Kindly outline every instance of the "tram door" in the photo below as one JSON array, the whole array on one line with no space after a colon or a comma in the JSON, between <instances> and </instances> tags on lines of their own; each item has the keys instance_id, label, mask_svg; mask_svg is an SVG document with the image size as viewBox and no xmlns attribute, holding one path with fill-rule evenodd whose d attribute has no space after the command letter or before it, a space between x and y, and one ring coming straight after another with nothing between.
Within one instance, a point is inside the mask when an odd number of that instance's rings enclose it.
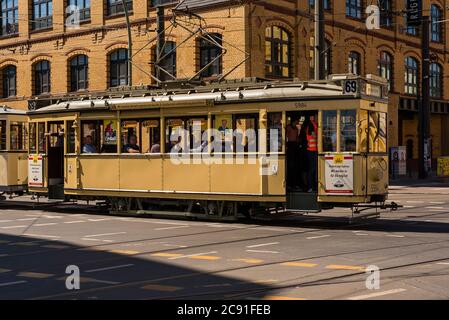
<instances>
[{"instance_id":1,"label":"tram door","mask_svg":"<svg viewBox=\"0 0 449 320\"><path fill-rule=\"evenodd\" d=\"M48 148L47 154L48 168L48 177L49 199L64 199L64 122L50 122L48 125L48 134L47 138L48 140L47 144Z\"/></svg>"},{"instance_id":2,"label":"tram door","mask_svg":"<svg viewBox=\"0 0 449 320\"><path fill-rule=\"evenodd\" d=\"M316 211L320 210L317 199L318 181L318 113L315 111L305 111L303 112L291 112L287 113L286 133L285 135L286 143L286 178L288 205L289 209Z\"/></svg>"}]
</instances>

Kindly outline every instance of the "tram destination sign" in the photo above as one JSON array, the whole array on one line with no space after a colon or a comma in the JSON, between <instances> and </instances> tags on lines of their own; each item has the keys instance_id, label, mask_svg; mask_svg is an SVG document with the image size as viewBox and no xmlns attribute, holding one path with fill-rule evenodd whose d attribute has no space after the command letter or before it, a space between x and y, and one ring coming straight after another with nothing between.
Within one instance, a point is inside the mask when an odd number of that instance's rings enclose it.
<instances>
[{"instance_id":1,"label":"tram destination sign","mask_svg":"<svg viewBox=\"0 0 449 320\"><path fill-rule=\"evenodd\" d=\"M43 179L43 159L42 155L30 155L28 159L28 173L29 181L28 183L30 187L42 187L44 186Z\"/></svg>"},{"instance_id":2,"label":"tram destination sign","mask_svg":"<svg viewBox=\"0 0 449 320\"><path fill-rule=\"evenodd\" d=\"M410 26L420 26L422 21L422 0L407 0L406 3L406 12L407 24Z\"/></svg>"},{"instance_id":3,"label":"tram destination sign","mask_svg":"<svg viewBox=\"0 0 449 320\"><path fill-rule=\"evenodd\" d=\"M325 155L325 183L326 189L325 191L327 195L354 195L354 160L352 155L335 154L333 155Z\"/></svg>"}]
</instances>

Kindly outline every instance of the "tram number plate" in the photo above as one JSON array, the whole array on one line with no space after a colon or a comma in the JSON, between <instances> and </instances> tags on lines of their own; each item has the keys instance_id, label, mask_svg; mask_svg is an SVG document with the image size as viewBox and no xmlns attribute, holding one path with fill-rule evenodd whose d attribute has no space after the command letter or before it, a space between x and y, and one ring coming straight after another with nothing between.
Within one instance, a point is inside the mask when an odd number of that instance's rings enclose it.
<instances>
[{"instance_id":1,"label":"tram number plate","mask_svg":"<svg viewBox=\"0 0 449 320\"><path fill-rule=\"evenodd\" d=\"M358 84L357 80L348 80L344 82L344 92L342 92L346 95L353 95L357 93L358 91Z\"/></svg>"}]
</instances>

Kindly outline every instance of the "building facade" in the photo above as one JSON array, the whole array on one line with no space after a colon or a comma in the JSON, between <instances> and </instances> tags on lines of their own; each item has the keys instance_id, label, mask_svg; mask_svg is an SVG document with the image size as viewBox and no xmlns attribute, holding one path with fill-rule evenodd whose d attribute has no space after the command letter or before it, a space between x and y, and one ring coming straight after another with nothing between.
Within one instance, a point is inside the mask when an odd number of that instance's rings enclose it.
<instances>
[{"instance_id":1,"label":"building facade","mask_svg":"<svg viewBox=\"0 0 449 320\"><path fill-rule=\"evenodd\" d=\"M129 84L128 69L128 37L122 0L0 0L1 32L0 37L0 75L2 83L0 90L0 104L21 109L51 102L61 96L87 94L104 91L110 88ZM178 7L183 13L176 13L176 23L172 25L174 3L170 0L161 0L165 5L165 49L167 54L161 62L166 72L159 76L165 80L173 78L213 78L223 74L232 79L251 77L274 79L296 78L307 81L313 74L313 0L187 0ZM391 96L388 132L390 146L406 145L411 159L418 158L418 109L417 99L421 84L421 37L419 29L407 26L405 18L406 0L334 0L325 0L325 31L326 47L323 52L326 74L337 73L377 74L386 77L389 81ZM431 27L431 129L433 157L449 154L449 72L449 23L433 23ZM153 85L157 22L154 0L125 0L131 18L132 55L132 85ZM447 19L448 0L423 0L423 15L429 15L434 22ZM365 8L371 4L381 5L381 27L377 30L367 30Z\"/></svg>"}]
</instances>

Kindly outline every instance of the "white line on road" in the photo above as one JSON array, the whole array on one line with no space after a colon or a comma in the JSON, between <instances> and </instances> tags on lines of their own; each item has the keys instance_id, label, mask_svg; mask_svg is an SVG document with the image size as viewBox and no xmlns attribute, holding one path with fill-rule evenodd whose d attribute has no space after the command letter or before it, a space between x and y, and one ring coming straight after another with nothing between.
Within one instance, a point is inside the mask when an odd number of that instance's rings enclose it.
<instances>
[{"instance_id":1,"label":"white line on road","mask_svg":"<svg viewBox=\"0 0 449 320\"><path fill-rule=\"evenodd\" d=\"M17 219L16 221L30 221L38 219L39 218L25 218L21 219Z\"/></svg>"},{"instance_id":2,"label":"white line on road","mask_svg":"<svg viewBox=\"0 0 449 320\"><path fill-rule=\"evenodd\" d=\"M122 234L126 234L126 232L118 232L114 233L107 233L103 234L87 235L83 237L85 238L91 238L105 236L117 235Z\"/></svg>"},{"instance_id":3,"label":"white line on road","mask_svg":"<svg viewBox=\"0 0 449 320\"><path fill-rule=\"evenodd\" d=\"M437 265L449 265L449 262L439 262L441 263L437 263Z\"/></svg>"},{"instance_id":4,"label":"white line on road","mask_svg":"<svg viewBox=\"0 0 449 320\"><path fill-rule=\"evenodd\" d=\"M444 204L445 204L445 202L428 202L431 204L441 204L439 205Z\"/></svg>"},{"instance_id":5,"label":"white line on road","mask_svg":"<svg viewBox=\"0 0 449 320\"><path fill-rule=\"evenodd\" d=\"M42 224L36 224L32 226L37 227L50 226L55 225L58 223L46 223Z\"/></svg>"},{"instance_id":6,"label":"white line on road","mask_svg":"<svg viewBox=\"0 0 449 320\"><path fill-rule=\"evenodd\" d=\"M88 219L88 221L95 222L97 222L109 220L109 218L102 218L100 219Z\"/></svg>"},{"instance_id":7,"label":"white line on road","mask_svg":"<svg viewBox=\"0 0 449 320\"><path fill-rule=\"evenodd\" d=\"M184 225L186 226L175 226L169 227L159 228L153 229L156 231L169 230L183 228L190 227L188 226Z\"/></svg>"},{"instance_id":8,"label":"white line on road","mask_svg":"<svg viewBox=\"0 0 449 320\"><path fill-rule=\"evenodd\" d=\"M442 209L446 209L443 207L426 207L426 209L438 209L436 210Z\"/></svg>"},{"instance_id":9,"label":"white line on road","mask_svg":"<svg viewBox=\"0 0 449 320\"><path fill-rule=\"evenodd\" d=\"M210 252L198 253L194 254L178 256L173 257L169 258L169 260L173 260L185 258L197 256L201 256L209 254L215 254L218 252L214 251L212 251Z\"/></svg>"},{"instance_id":10,"label":"white line on road","mask_svg":"<svg viewBox=\"0 0 449 320\"><path fill-rule=\"evenodd\" d=\"M267 243L254 245L246 246L248 248L254 248L273 245L279 244L279 242L273 242L271 243Z\"/></svg>"},{"instance_id":11,"label":"white line on road","mask_svg":"<svg viewBox=\"0 0 449 320\"><path fill-rule=\"evenodd\" d=\"M406 291L406 289L398 288L400 289L394 289L386 291L373 293L371 294L364 295L352 297L348 298L348 300L363 300L378 297L387 295L394 294Z\"/></svg>"},{"instance_id":12,"label":"white line on road","mask_svg":"<svg viewBox=\"0 0 449 320\"><path fill-rule=\"evenodd\" d=\"M323 238L330 237L330 235L320 235L322 236L317 236L309 237L305 238L308 240L317 239Z\"/></svg>"},{"instance_id":13,"label":"white line on road","mask_svg":"<svg viewBox=\"0 0 449 320\"><path fill-rule=\"evenodd\" d=\"M81 240L86 241L90 241L103 242L110 243L115 241L112 240L108 240L89 238L82 238Z\"/></svg>"},{"instance_id":14,"label":"white line on road","mask_svg":"<svg viewBox=\"0 0 449 320\"><path fill-rule=\"evenodd\" d=\"M0 220L0 223L5 223L10 222L13 220Z\"/></svg>"},{"instance_id":15,"label":"white line on road","mask_svg":"<svg viewBox=\"0 0 449 320\"><path fill-rule=\"evenodd\" d=\"M64 224L74 224L81 223L85 223L85 221L80 221L82 220L78 221L72 221L64 222Z\"/></svg>"},{"instance_id":16,"label":"white line on road","mask_svg":"<svg viewBox=\"0 0 449 320\"><path fill-rule=\"evenodd\" d=\"M420 204L424 203L424 201L405 201L408 203Z\"/></svg>"},{"instance_id":17,"label":"white line on road","mask_svg":"<svg viewBox=\"0 0 449 320\"><path fill-rule=\"evenodd\" d=\"M23 228L28 226L25 225L21 225L17 226L14 226L2 227L2 229L10 229Z\"/></svg>"},{"instance_id":18,"label":"white line on road","mask_svg":"<svg viewBox=\"0 0 449 320\"><path fill-rule=\"evenodd\" d=\"M392 234L388 235L385 236L389 237L399 238L403 238L406 236L401 235L397 235Z\"/></svg>"},{"instance_id":19,"label":"white line on road","mask_svg":"<svg viewBox=\"0 0 449 320\"><path fill-rule=\"evenodd\" d=\"M30 234L24 234L25 236L36 237L44 238L57 239L61 238L60 236L46 235Z\"/></svg>"},{"instance_id":20,"label":"white line on road","mask_svg":"<svg viewBox=\"0 0 449 320\"><path fill-rule=\"evenodd\" d=\"M272 251L256 250L246 250L246 252L259 253L264 253L277 254L280 252L276 251Z\"/></svg>"},{"instance_id":21,"label":"white line on road","mask_svg":"<svg viewBox=\"0 0 449 320\"><path fill-rule=\"evenodd\" d=\"M412 206L406 205L402 207L406 208L416 208L416 206Z\"/></svg>"},{"instance_id":22,"label":"white line on road","mask_svg":"<svg viewBox=\"0 0 449 320\"><path fill-rule=\"evenodd\" d=\"M21 281L10 282L4 283L0 283L0 287L8 286L13 285L21 284L24 283L28 282L24 280L23 280Z\"/></svg>"},{"instance_id":23,"label":"white line on road","mask_svg":"<svg viewBox=\"0 0 449 320\"><path fill-rule=\"evenodd\" d=\"M356 236L369 236L369 234L365 233L355 233Z\"/></svg>"},{"instance_id":24,"label":"white line on road","mask_svg":"<svg viewBox=\"0 0 449 320\"><path fill-rule=\"evenodd\" d=\"M124 268L134 266L134 264L124 264L126 265L121 265L109 267L100 268L96 269L93 269L85 271L87 273L92 273L102 271L112 270Z\"/></svg>"}]
</instances>

